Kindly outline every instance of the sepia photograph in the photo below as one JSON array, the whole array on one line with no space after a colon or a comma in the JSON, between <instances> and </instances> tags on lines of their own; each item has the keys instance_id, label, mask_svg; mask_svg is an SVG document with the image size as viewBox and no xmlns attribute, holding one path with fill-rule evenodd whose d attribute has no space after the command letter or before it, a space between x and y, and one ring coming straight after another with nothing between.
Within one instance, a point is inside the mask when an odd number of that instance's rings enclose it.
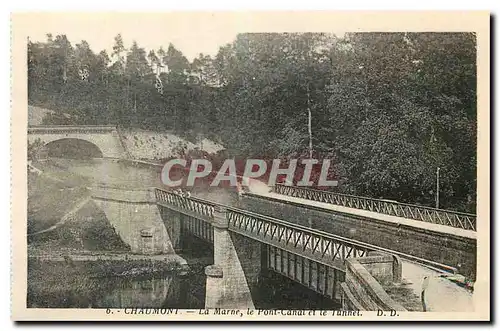
<instances>
[{"instance_id":1,"label":"sepia photograph","mask_svg":"<svg viewBox=\"0 0 500 331\"><path fill-rule=\"evenodd\" d=\"M15 280L22 283L23 293L13 293L22 303L22 315L45 319L42 311L65 312L64 319L78 319L77 310L89 310L101 319L277 319L390 319L422 312L451 320L465 316L489 316L489 222L489 168L481 168L480 156L489 164L489 130L480 132L478 89L478 30L431 29L422 31L399 24L398 29L357 29L347 25L306 31L271 29L243 29L227 15L202 17L213 25L204 25L196 16L167 14L136 15L134 14L81 14L47 14L46 24L24 29L17 40L26 82L23 107L13 102L13 113L21 113L19 136L24 148L13 150L24 166L15 170L26 180L19 194L25 214L12 215L22 228L14 231L22 272ZM485 154L478 156L479 134L486 135ZM485 176L486 192L479 193L479 176ZM483 118L489 114L488 104L482 105ZM238 25L239 29L224 29L224 24ZM489 17L483 13L482 17L488 28ZM192 31L186 23L197 21ZM478 255L479 240L484 253Z\"/></svg>"}]
</instances>

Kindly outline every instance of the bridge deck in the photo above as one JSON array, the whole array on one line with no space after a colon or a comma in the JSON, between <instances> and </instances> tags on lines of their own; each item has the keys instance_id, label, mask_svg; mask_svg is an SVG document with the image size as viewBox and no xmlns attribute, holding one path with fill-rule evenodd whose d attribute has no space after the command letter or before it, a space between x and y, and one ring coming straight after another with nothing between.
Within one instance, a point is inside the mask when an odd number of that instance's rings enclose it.
<instances>
[{"instance_id":1,"label":"bridge deck","mask_svg":"<svg viewBox=\"0 0 500 331\"><path fill-rule=\"evenodd\" d=\"M375 212L351 208L336 205L322 202L288 196L271 192L255 191L254 192L250 186L250 190L252 194L260 195L268 198L280 200L332 211L359 216L395 224L400 224L425 230L447 234L472 239L476 239L476 231L466 230L449 226L408 219L400 217L383 214Z\"/></svg>"}]
</instances>

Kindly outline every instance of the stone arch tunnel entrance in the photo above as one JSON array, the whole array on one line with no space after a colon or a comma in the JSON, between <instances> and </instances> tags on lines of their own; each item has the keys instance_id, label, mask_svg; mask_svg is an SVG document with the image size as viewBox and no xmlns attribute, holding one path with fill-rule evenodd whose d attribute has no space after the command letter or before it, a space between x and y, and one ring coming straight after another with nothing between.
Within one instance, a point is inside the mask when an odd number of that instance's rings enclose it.
<instances>
[{"instance_id":1,"label":"stone arch tunnel entrance","mask_svg":"<svg viewBox=\"0 0 500 331\"><path fill-rule=\"evenodd\" d=\"M82 139L70 138L64 138L50 142L43 147L42 152L44 154L48 157L60 158L77 159L82 159L103 158L103 154L99 147L92 143L88 141Z\"/></svg>"}]
</instances>

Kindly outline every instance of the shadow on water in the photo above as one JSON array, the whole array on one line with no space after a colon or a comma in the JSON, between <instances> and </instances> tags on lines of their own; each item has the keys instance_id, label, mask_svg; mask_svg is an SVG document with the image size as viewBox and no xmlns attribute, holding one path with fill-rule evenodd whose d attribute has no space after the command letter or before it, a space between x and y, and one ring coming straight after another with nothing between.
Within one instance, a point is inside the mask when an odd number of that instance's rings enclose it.
<instances>
[{"instance_id":1,"label":"shadow on water","mask_svg":"<svg viewBox=\"0 0 500 331\"><path fill-rule=\"evenodd\" d=\"M57 284L52 280L45 277L43 287L34 285L31 281L28 287L28 307L33 308L41 307L48 308L124 308L128 307L141 308L160 308L199 309L204 308L205 300L205 276L203 271L204 267L199 264L191 273L184 275L174 273L162 276L150 277L146 276L132 279L127 279L116 277L95 278L84 275L73 277L65 277L65 282ZM263 309L313 309L318 308L331 309L340 308L336 303L280 275L274 273L262 278L254 300L256 308Z\"/></svg>"},{"instance_id":2,"label":"shadow on water","mask_svg":"<svg viewBox=\"0 0 500 331\"><path fill-rule=\"evenodd\" d=\"M262 274L256 294L254 299L256 308L263 309L339 309L341 304L329 298L319 294L292 280L284 276L272 271L267 271Z\"/></svg>"}]
</instances>

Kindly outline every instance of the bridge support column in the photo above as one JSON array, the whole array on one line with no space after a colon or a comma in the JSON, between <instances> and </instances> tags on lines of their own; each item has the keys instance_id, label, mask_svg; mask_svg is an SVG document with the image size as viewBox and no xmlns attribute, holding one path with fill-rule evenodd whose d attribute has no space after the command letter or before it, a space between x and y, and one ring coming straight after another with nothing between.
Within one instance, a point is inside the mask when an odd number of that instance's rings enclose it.
<instances>
[{"instance_id":1,"label":"bridge support column","mask_svg":"<svg viewBox=\"0 0 500 331\"><path fill-rule=\"evenodd\" d=\"M252 293L257 286L261 271L261 243L228 231L228 220L226 216L226 210L223 208L216 208L214 215L214 265L206 268L205 272L207 276L206 299L205 304L206 308L228 308L232 309L243 308L255 308Z\"/></svg>"}]
</instances>

